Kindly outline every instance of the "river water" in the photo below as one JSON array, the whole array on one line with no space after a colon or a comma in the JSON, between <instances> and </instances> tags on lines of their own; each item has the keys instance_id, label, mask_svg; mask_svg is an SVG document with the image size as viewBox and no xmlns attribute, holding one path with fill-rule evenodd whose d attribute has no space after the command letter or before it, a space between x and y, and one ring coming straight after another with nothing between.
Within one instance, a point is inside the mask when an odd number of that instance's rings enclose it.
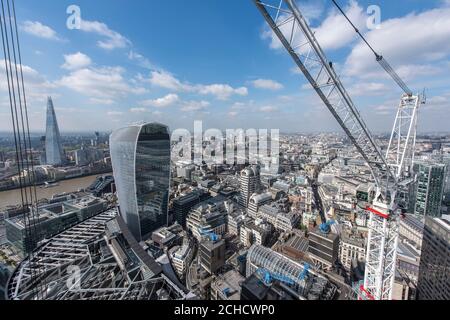
<instances>
[{"instance_id":1,"label":"river water","mask_svg":"<svg viewBox=\"0 0 450 320\"><path fill-rule=\"evenodd\" d=\"M42 199L51 198L55 194L78 191L78 190L87 188L93 183L98 175L85 177L62 181L60 181L58 186L53 187L45 189L43 188L37 187L37 194L38 200ZM20 190L13 190L0 192L0 209L7 207L5 206L16 205L21 204L21 197Z\"/></svg>"}]
</instances>

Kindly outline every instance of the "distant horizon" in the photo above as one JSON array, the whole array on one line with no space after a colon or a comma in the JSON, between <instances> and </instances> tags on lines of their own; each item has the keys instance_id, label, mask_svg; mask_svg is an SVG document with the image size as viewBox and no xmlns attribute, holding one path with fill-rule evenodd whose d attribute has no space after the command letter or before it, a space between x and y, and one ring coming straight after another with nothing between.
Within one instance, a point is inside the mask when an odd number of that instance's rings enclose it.
<instances>
[{"instance_id":1,"label":"distant horizon","mask_svg":"<svg viewBox=\"0 0 450 320\"><path fill-rule=\"evenodd\" d=\"M291 134L302 135L309 135L316 134L314 135L327 134L337 134L345 136L345 132L331 131L315 131L303 132L297 131L299 132L293 131L280 131L280 135L287 135ZM89 135L94 135L95 132L99 132L101 134L109 134L116 130L84 130L82 131L61 131L61 136L78 134L80 135L84 134ZM421 132L416 135L419 137L425 135L450 135L450 130L446 132L442 131L442 132L438 131L432 132ZM30 131L30 136L45 136L45 131ZM376 135L389 135L392 133L387 131L383 132L370 131ZM0 131L0 136L5 135L13 135L13 131ZM266 128L227 128L230 129L241 129L245 130L250 129L255 129L257 130L262 129ZM218 129L224 131L228 129ZM206 130L211 128L205 128Z\"/></svg>"}]
</instances>

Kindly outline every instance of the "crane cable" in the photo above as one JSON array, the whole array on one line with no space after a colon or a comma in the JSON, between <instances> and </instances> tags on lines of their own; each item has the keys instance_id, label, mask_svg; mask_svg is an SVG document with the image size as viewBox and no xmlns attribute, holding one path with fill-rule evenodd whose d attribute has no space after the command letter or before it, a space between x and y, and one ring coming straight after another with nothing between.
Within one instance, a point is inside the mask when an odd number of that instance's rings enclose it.
<instances>
[{"instance_id":1,"label":"crane cable","mask_svg":"<svg viewBox=\"0 0 450 320\"><path fill-rule=\"evenodd\" d=\"M374 53L376 60L381 66L393 79L399 86L408 96L412 96L412 92L402 79L400 77L382 55L378 54L366 39L361 33L359 29L357 28L344 11L336 1L332 0L334 4L354 29L355 31L370 49Z\"/></svg>"},{"instance_id":2,"label":"crane cable","mask_svg":"<svg viewBox=\"0 0 450 320\"><path fill-rule=\"evenodd\" d=\"M18 181L20 192L26 238L24 241L24 249L28 251L28 244L32 245L32 249L37 242L41 226L37 224L38 217L37 208L37 198L35 174L31 144L28 114L24 82L22 61L20 49L16 15L14 0L1 0L0 23L0 27L2 38L2 44L4 56L4 64L8 90L17 166L18 176ZM30 270L30 283L33 287L32 291L36 292L36 298L41 293L40 286L37 282L38 278L37 273L41 266L34 258L35 257L31 249L27 259ZM25 170L27 170L27 176L25 177Z\"/></svg>"}]
</instances>

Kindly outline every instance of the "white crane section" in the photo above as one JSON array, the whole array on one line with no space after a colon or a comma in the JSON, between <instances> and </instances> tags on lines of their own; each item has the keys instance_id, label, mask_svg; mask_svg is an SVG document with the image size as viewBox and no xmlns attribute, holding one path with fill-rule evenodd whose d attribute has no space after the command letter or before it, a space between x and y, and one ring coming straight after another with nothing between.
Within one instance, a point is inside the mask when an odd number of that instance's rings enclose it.
<instances>
[{"instance_id":1,"label":"white crane section","mask_svg":"<svg viewBox=\"0 0 450 320\"><path fill-rule=\"evenodd\" d=\"M423 102L421 96L415 95L410 96L404 95L401 100L397 113L393 129L387 151L386 158L389 165L399 181L411 177L411 172L414 159L414 153L416 141L416 133L419 107Z\"/></svg>"}]
</instances>

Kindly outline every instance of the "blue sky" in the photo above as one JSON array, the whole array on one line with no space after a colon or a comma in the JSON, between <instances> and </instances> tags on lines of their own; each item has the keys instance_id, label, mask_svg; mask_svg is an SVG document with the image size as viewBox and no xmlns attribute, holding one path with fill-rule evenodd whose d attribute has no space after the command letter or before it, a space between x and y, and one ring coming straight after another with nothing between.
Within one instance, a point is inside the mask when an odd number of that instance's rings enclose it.
<instances>
[{"instance_id":1,"label":"blue sky","mask_svg":"<svg viewBox=\"0 0 450 320\"><path fill-rule=\"evenodd\" d=\"M302 75L295 72L290 57L277 46L258 11L250 0L131 1L119 0L74 1L58 0L16 0L32 130L42 131L44 127L46 96L52 94L61 131L111 130L139 120L164 122L173 128L192 129L194 120L203 120L205 127L224 128L275 128L290 132L332 131L338 128L326 109L306 85ZM353 1L340 0L346 11L361 28L371 42L395 67L411 88L417 91L427 88L429 104L421 111L420 131L448 131L450 99L450 1L441 0ZM390 131L401 92L373 61L374 60L328 0L301 1L298 5L310 21L327 55L336 64L344 83L370 127L375 132ZM368 31L365 25L368 5L378 5L381 9L381 29ZM70 30L66 27L67 7L74 4L81 8L82 30ZM4 93L0 103L0 131L10 130L4 79L0 78L0 88Z\"/></svg>"}]
</instances>

